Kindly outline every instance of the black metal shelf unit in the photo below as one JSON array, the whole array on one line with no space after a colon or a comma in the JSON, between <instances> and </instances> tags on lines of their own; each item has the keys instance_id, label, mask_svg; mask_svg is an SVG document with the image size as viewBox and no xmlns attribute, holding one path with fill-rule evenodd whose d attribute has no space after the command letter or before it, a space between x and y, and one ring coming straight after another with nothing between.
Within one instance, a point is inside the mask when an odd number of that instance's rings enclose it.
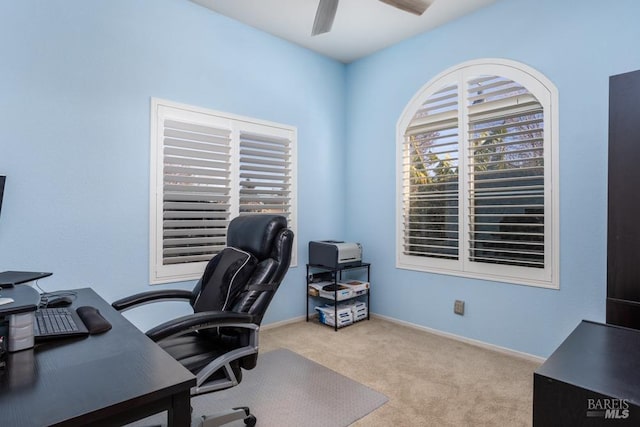
<instances>
[{"instance_id":1,"label":"black metal shelf unit","mask_svg":"<svg viewBox=\"0 0 640 427\"><path fill-rule=\"evenodd\" d=\"M366 296L367 310L367 320L370 320L370 295L371 291L370 276L370 263L359 263L359 264L338 268L333 268L321 265L311 264L307 264L306 279L307 284L305 297L306 305L306 321L310 321L309 306L309 297L321 298L328 301L333 301L334 305L334 330L338 331L338 282L342 280L342 272L347 271L361 269L366 269L366 276L369 286L365 294L350 296L339 301L348 301ZM309 286L312 282L311 279L317 273L326 273L330 275L334 286L333 299L324 297L319 295L311 295Z\"/></svg>"}]
</instances>

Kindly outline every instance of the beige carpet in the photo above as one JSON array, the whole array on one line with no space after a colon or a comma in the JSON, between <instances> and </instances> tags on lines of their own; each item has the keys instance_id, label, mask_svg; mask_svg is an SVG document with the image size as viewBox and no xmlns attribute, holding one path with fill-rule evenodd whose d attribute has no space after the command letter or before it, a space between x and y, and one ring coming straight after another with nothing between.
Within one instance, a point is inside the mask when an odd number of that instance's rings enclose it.
<instances>
[{"instance_id":1,"label":"beige carpet","mask_svg":"<svg viewBox=\"0 0 640 427\"><path fill-rule=\"evenodd\" d=\"M331 328L312 322L302 322L261 330L261 352L281 348L287 348L373 389L387 396L390 401L352 425L356 427L390 426L529 426L532 422L533 373L539 363L485 349L379 319L373 318L336 331Z\"/></svg>"},{"instance_id":2,"label":"beige carpet","mask_svg":"<svg viewBox=\"0 0 640 427\"><path fill-rule=\"evenodd\" d=\"M259 365L254 369L244 373L242 382L237 386L229 389L197 396L191 398L192 414L192 427L200 427L203 415L223 414L235 407L249 406L253 415L257 418L257 426L262 427L302 426L309 427L346 427L368 414L388 401L387 397L366 386L359 383L287 349L280 349L269 351L261 351ZM130 424L126 427L166 427L167 423L166 411ZM245 425L242 419L224 425L226 427L241 427Z\"/></svg>"}]
</instances>

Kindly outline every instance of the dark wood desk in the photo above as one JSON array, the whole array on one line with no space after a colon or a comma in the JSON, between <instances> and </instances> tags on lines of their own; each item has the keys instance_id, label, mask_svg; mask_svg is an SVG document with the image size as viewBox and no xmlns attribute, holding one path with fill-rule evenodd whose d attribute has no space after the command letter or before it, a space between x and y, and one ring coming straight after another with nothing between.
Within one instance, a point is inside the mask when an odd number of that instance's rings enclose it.
<instances>
[{"instance_id":1,"label":"dark wood desk","mask_svg":"<svg viewBox=\"0 0 640 427\"><path fill-rule=\"evenodd\" d=\"M35 348L9 354L6 371L0 371L0 425L4 427L11 426L39 426L52 425L69 426L88 425L95 426L124 424L166 410L170 426L190 426L190 388L195 385L195 377L134 326L90 288L77 290L78 296L71 308L86 305L95 306L114 327L108 332L83 338L66 339L37 344Z\"/></svg>"},{"instance_id":2,"label":"dark wood desk","mask_svg":"<svg viewBox=\"0 0 640 427\"><path fill-rule=\"evenodd\" d=\"M640 426L640 331L626 328L587 321L582 321L560 346L534 374L533 426Z\"/></svg>"}]
</instances>

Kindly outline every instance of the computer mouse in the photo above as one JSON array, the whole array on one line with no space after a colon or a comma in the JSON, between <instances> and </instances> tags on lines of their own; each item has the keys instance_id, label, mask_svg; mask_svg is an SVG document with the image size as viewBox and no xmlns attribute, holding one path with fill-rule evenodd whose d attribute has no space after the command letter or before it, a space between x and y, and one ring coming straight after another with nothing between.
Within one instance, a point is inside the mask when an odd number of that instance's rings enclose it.
<instances>
[{"instance_id":1,"label":"computer mouse","mask_svg":"<svg viewBox=\"0 0 640 427\"><path fill-rule=\"evenodd\" d=\"M69 306L73 301L72 297L66 296L56 296L49 298L47 301L46 306L50 308L63 307Z\"/></svg>"}]
</instances>

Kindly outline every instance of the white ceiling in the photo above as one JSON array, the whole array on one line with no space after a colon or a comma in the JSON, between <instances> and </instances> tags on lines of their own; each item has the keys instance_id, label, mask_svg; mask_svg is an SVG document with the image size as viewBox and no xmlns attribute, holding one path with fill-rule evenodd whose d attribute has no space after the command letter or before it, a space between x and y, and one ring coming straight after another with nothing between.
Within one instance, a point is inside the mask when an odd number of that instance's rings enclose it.
<instances>
[{"instance_id":1,"label":"white ceiling","mask_svg":"<svg viewBox=\"0 0 640 427\"><path fill-rule=\"evenodd\" d=\"M377 0L342 0L339 4L331 32L312 37L311 32L319 0L190 0L196 3L246 24L343 62L348 63L415 35L428 31L440 25L492 3L497 0L433 0L432 4L421 17L397 9Z\"/></svg>"}]
</instances>

